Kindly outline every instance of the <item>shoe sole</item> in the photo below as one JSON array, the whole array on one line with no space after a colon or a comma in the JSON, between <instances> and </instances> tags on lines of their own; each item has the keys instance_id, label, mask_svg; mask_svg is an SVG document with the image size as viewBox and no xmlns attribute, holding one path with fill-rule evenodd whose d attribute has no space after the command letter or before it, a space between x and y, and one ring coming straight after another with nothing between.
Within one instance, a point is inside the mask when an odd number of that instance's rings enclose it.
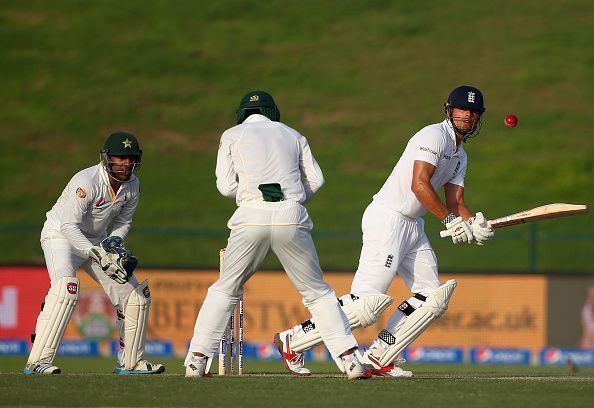
<instances>
[{"instance_id":1,"label":"shoe sole","mask_svg":"<svg viewBox=\"0 0 594 408\"><path fill-rule=\"evenodd\" d=\"M156 370L127 370L118 368L114 369L113 373L119 375L146 375L159 374L165 372L165 367L163 366Z\"/></svg>"},{"instance_id":2,"label":"shoe sole","mask_svg":"<svg viewBox=\"0 0 594 408\"><path fill-rule=\"evenodd\" d=\"M30 370L27 368L26 368L23 370L23 374L28 375L56 375L61 373L61 370L59 369L51 373L45 374L47 373L42 372L40 373Z\"/></svg>"},{"instance_id":3,"label":"shoe sole","mask_svg":"<svg viewBox=\"0 0 594 408\"><path fill-rule=\"evenodd\" d=\"M282 342L278 333L274 336L274 338L273 342L280 354L284 365L291 374L295 376L309 376L312 374L310 373L305 374L301 373L298 373L291 370L289 366L284 357L282 349Z\"/></svg>"}]
</instances>

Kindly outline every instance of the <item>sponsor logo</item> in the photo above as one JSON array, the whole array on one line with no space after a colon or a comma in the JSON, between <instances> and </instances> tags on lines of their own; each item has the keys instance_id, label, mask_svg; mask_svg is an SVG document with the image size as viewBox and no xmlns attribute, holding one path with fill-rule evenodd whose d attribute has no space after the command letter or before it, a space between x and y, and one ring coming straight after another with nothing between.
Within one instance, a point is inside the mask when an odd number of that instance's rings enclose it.
<instances>
[{"instance_id":1,"label":"sponsor logo","mask_svg":"<svg viewBox=\"0 0 594 408\"><path fill-rule=\"evenodd\" d=\"M445 160L450 160L451 158L451 156L446 154L443 154L443 158L447 159Z\"/></svg>"},{"instance_id":2,"label":"sponsor logo","mask_svg":"<svg viewBox=\"0 0 594 408\"><path fill-rule=\"evenodd\" d=\"M76 283L72 283L72 282L67 284L67 289L68 293L72 294L76 294L77 292L78 286Z\"/></svg>"},{"instance_id":3,"label":"sponsor logo","mask_svg":"<svg viewBox=\"0 0 594 408\"><path fill-rule=\"evenodd\" d=\"M499 348L477 347L471 349L471 362L481 364L530 364L532 355L531 351L527 349L513 348Z\"/></svg>"},{"instance_id":4,"label":"sponsor logo","mask_svg":"<svg viewBox=\"0 0 594 408\"><path fill-rule=\"evenodd\" d=\"M385 264L385 267L390 268L393 262L393 260L394 256L391 254L390 253L387 257Z\"/></svg>"},{"instance_id":5,"label":"sponsor logo","mask_svg":"<svg viewBox=\"0 0 594 408\"><path fill-rule=\"evenodd\" d=\"M541 350L540 357L541 363L547 365L563 365L571 362L579 366L594 366L594 349L564 348L549 347Z\"/></svg>"},{"instance_id":6,"label":"sponsor logo","mask_svg":"<svg viewBox=\"0 0 594 408\"><path fill-rule=\"evenodd\" d=\"M27 342L23 340L0 340L0 355L26 355L28 350L27 349Z\"/></svg>"},{"instance_id":7,"label":"sponsor logo","mask_svg":"<svg viewBox=\"0 0 594 408\"><path fill-rule=\"evenodd\" d=\"M411 346L404 351L404 358L411 362L428 363L463 363L463 350L459 348L433 347L415 346Z\"/></svg>"},{"instance_id":8,"label":"sponsor logo","mask_svg":"<svg viewBox=\"0 0 594 408\"><path fill-rule=\"evenodd\" d=\"M77 198L78 197L82 199L86 198L87 195L85 190L81 187L78 187L76 191Z\"/></svg>"},{"instance_id":9,"label":"sponsor logo","mask_svg":"<svg viewBox=\"0 0 594 408\"><path fill-rule=\"evenodd\" d=\"M95 356L99 355L99 349L98 342L94 341L84 340L63 340L60 346L58 353L60 355L66 355L89 356Z\"/></svg>"},{"instance_id":10,"label":"sponsor logo","mask_svg":"<svg viewBox=\"0 0 594 408\"><path fill-rule=\"evenodd\" d=\"M105 204L105 199L102 197L95 203L95 207L99 207Z\"/></svg>"},{"instance_id":11,"label":"sponsor logo","mask_svg":"<svg viewBox=\"0 0 594 408\"><path fill-rule=\"evenodd\" d=\"M143 289L143 293L145 297L146 298L150 298L150 290L148 286L147 286Z\"/></svg>"},{"instance_id":12,"label":"sponsor logo","mask_svg":"<svg viewBox=\"0 0 594 408\"><path fill-rule=\"evenodd\" d=\"M88 289L81 292L72 318L73 323L80 334L87 339L100 340L105 340L113 338L115 326L112 317L113 307L110 301L101 289Z\"/></svg>"},{"instance_id":13,"label":"sponsor logo","mask_svg":"<svg viewBox=\"0 0 594 408\"><path fill-rule=\"evenodd\" d=\"M437 155L437 152L427 147L421 146L418 148L422 151L428 152L433 154L436 155Z\"/></svg>"}]
</instances>

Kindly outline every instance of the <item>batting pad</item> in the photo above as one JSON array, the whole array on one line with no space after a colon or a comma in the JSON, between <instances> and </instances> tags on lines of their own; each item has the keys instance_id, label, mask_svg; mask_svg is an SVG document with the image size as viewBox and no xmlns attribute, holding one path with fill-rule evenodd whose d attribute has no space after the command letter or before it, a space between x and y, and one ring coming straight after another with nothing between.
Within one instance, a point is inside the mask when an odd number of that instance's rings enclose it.
<instances>
[{"instance_id":1,"label":"batting pad","mask_svg":"<svg viewBox=\"0 0 594 408\"><path fill-rule=\"evenodd\" d=\"M361 327L367 327L375 323L383 311L393 302L393 298L384 294L370 294L360 295L354 299L348 294L340 298L342 301L342 309L347 317L351 330ZM291 340L291 349L300 353L310 349L315 346L323 342L317 327L309 331L304 335L298 338Z\"/></svg>"},{"instance_id":2,"label":"batting pad","mask_svg":"<svg viewBox=\"0 0 594 408\"><path fill-rule=\"evenodd\" d=\"M149 311L151 300L147 280L145 280L134 289L130 295L124 312L125 316L124 323L124 370L132 370L143 357L144 353L148 321Z\"/></svg>"},{"instance_id":3,"label":"batting pad","mask_svg":"<svg viewBox=\"0 0 594 408\"><path fill-rule=\"evenodd\" d=\"M397 337L391 336L389 340L394 342L385 350L379 361L382 366L387 366L410 344L435 320L442 316L446 311L453 292L457 285L456 280L449 280L439 287L427 297L425 303L406 318L401 328L397 333Z\"/></svg>"},{"instance_id":4,"label":"batting pad","mask_svg":"<svg viewBox=\"0 0 594 408\"><path fill-rule=\"evenodd\" d=\"M79 279L75 277L64 277L59 279L55 285L50 288L47 295L41 312L39 316L35 338L27 364L39 363L40 362L52 363L63 337L67 325L71 317L79 296Z\"/></svg>"}]
</instances>

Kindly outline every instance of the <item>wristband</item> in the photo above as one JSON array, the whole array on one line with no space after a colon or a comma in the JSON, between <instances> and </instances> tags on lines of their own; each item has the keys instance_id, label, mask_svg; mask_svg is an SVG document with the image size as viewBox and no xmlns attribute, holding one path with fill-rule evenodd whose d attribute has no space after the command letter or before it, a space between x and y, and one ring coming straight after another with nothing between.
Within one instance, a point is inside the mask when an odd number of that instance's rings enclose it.
<instances>
[{"instance_id":1,"label":"wristband","mask_svg":"<svg viewBox=\"0 0 594 408\"><path fill-rule=\"evenodd\" d=\"M445 225L446 225L456 219L458 217L455 214L451 213L450 212L441 222Z\"/></svg>"}]
</instances>

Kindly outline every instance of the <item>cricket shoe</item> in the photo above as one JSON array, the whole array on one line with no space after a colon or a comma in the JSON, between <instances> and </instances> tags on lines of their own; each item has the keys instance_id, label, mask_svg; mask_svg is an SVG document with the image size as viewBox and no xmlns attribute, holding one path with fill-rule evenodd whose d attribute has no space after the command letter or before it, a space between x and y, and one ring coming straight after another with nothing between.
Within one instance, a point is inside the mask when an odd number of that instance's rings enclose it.
<instances>
[{"instance_id":1,"label":"cricket shoe","mask_svg":"<svg viewBox=\"0 0 594 408\"><path fill-rule=\"evenodd\" d=\"M165 372L165 367L161 364L154 364L150 363L146 360L140 360L133 369L126 369L122 366L119 366L114 369L113 373L120 375L125 375L148 374L159 374Z\"/></svg>"},{"instance_id":2,"label":"cricket shoe","mask_svg":"<svg viewBox=\"0 0 594 408\"><path fill-rule=\"evenodd\" d=\"M359 360L354 352L348 355L339 357L343 362L344 371L347 375L349 379L368 379L372 377L372 376Z\"/></svg>"},{"instance_id":3,"label":"cricket shoe","mask_svg":"<svg viewBox=\"0 0 594 408\"><path fill-rule=\"evenodd\" d=\"M210 364L208 364L209 358L205 356L196 356L191 352L189 352L184 364L186 366L186 370L185 377L212 377L212 374L209 372Z\"/></svg>"},{"instance_id":4,"label":"cricket shoe","mask_svg":"<svg viewBox=\"0 0 594 408\"><path fill-rule=\"evenodd\" d=\"M373 354L373 349L367 349L362 356L357 350L356 352L368 371L368 373L375 376L393 378L409 378L413 377L413 372L404 370L397 365L406 361L400 358L385 366L381 365L380 358Z\"/></svg>"},{"instance_id":5,"label":"cricket shoe","mask_svg":"<svg viewBox=\"0 0 594 408\"><path fill-rule=\"evenodd\" d=\"M290 349L290 341L291 335L286 333L284 341L281 338L281 333L276 333L274 337L274 343L277 349L283 358L284 364L291 374L297 376L307 376L311 375L311 371L304 366L304 360L303 353L298 353Z\"/></svg>"},{"instance_id":6,"label":"cricket shoe","mask_svg":"<svg viewBox=\"0 0 594 408\"><path fill-rule=\"evenodd\" d=\"M37 363L27 364L23 371L24 374L29 375L33 374L36 375L41 375L60 374L61 372L60 368L49 363L45 363L41 362L42 363Z\"/></svg>"}]
</instances>

